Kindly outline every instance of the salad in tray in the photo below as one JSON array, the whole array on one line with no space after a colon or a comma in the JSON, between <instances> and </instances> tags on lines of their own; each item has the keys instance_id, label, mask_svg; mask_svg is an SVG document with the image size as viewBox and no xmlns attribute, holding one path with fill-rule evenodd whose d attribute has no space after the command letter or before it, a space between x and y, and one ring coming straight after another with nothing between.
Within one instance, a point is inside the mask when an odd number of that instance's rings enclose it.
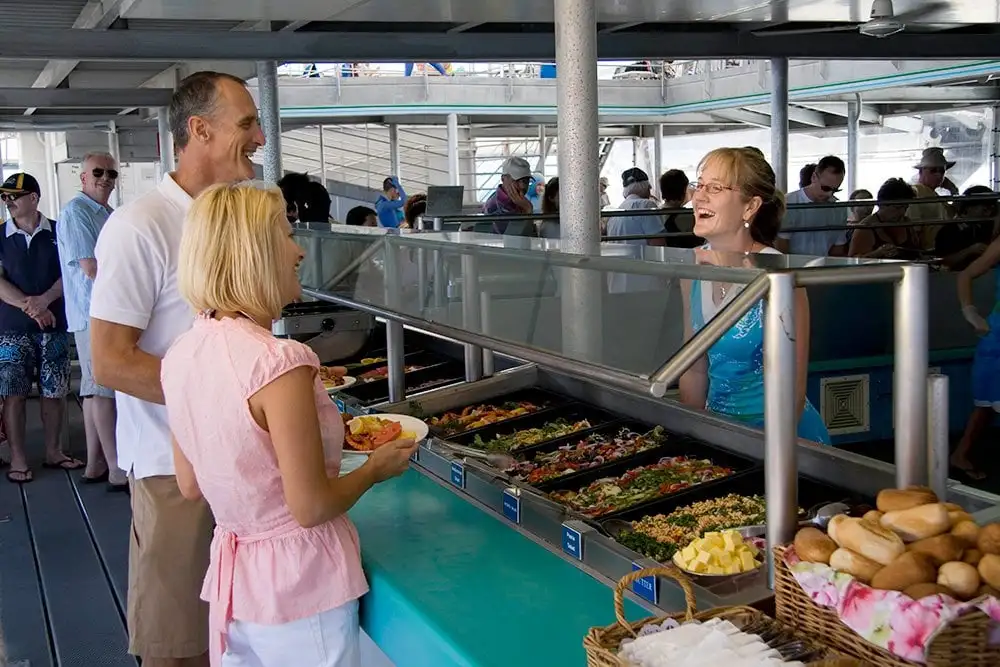
<instances>
[{"instance_id":1,"label":"salad in tray","mask_svg":"<svg viewBox=\"0 0 1000 667\"><path fill-rule=\"evenodd\" d=\"M572 422L560 418L546 423L539 427L517 430L507 435L498 436L485 441L480 435L476 435L471 447L485 451L505 453L512 452L547 441L570 435L576 432L591 428L592 424L587 420Z\"/></svg>"},{"instance_id":2,"label":"salad in tray","mask_svg":"<svg viewBox=\"0 0 1000 667\"><path fill-rule=\"evenodd\" d=\"M569 475L643 452L661 445L667 440L667 434L662 427L658 426L643 435L626 428L621 429L616 435L604 434L594 434L575 443L569 443L552 452L539 453L532 460L519 462L506 471L510 476L529 484L540 484L564 476Z\"/></svg>"},{"instance_id":3,"label":"salad in tray","mask_svg":"<svg viewBox=\"0 0 1000 667\"><path fill-rule=\"evenodd\" d=\"M679 508L667 514L650 515L631 523L631 530L626 530L615 537L617 541L628 548L660 562L670 562L676 552L707 533L745 526L762 524L766 523L765 498L760 495L747 496L738 494L731 494L721 497L693 503Z\"/></svg>"},{"instance_id":4,"label":"salad in tray","mask_svg":"<svg viewBox=\"0 0 1000 667\"><path fill-rule=\"evenodd\" d=\"M497 405L485 403L466 407L455 411L449 411L429 419L429 426L436 429L446 436L483 427L491 424L540 411L548 406L544 403L540 404L528 401L510 401Z\"/></svg>"},{"instance_id":5,"label":"salad in tray","mask_svg":"<svg viewBox=\"0 0 1000 667\"><path fill-rule=\"evenodd\" d=\"M361 374L358 378L361 383L366 383L388 378L389 371L388 366L384 366ZM406 365L403 372L408 373L423 369L426 366L416 365Z\"/></svg>"},{"instance_id":6,"label":"salad in tray","mask_svg":"<svg viewBox=\"0 0 1000 667\"><path fill-rule=\"evenodd\" d=\"M587 516L598 517L625 509L638 504L675 493L696 485L730 476L734 471L729 468L717 465L707 459L695 459L684 456L663 458L657 463L633 469L616 478L600 479L577 491L567 490L556 491L548 494L553 500L565 504Z\"/></svg>"}]
</instances>

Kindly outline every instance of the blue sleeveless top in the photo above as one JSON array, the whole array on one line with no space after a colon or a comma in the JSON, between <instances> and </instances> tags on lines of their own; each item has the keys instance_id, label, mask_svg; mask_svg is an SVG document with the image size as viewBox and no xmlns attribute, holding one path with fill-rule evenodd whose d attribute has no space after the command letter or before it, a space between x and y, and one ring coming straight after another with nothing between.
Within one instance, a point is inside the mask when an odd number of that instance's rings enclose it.
<instances>
[{"instance_id":1,"label":"blue sleeveless top","mask_svg":"<svg viewBox=\"0 0 1000 667\"><path fill-rule=\"evenodd\" d=\"M763 333L764 303L761 299L711 347L708 353L708 392L706 409L758 428L764 427L764 386ZM807 400L798 425L798 438L831 445L830 436L817 409ZM705 324L702 281L693 281L691 295L691 323L693 332L699 331Z\"/></svg>"}]
</instances>

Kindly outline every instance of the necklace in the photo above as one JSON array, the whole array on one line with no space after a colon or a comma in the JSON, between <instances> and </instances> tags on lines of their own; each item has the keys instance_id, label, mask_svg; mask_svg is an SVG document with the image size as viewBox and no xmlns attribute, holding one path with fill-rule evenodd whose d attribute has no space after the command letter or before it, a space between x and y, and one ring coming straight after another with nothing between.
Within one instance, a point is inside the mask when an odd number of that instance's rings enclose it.
<instances>
[{"instance_id":1,"label":"necklace","mask_svg":"<svg viewBox=\"0 0 1000 667\"><path fill-rule=\"evenodd\" d=\"M717 304L725 300L729 291L731 284L716 284L715 286L719 293L719 299L715 300ZM752 252L756 245L756 241L752 241L749 248L743 252L746 258Z\"/></svg>"}]
</instances>

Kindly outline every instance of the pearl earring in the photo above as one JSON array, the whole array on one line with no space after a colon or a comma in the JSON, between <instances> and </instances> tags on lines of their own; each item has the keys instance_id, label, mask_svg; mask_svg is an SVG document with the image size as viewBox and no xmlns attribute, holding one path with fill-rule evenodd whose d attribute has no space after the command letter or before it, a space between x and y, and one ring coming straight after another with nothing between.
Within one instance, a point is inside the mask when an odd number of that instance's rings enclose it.
<instances>
[{"instance_id":1,"label":"pearl earring","mask_svg":"<svg viewBox=\"0 0 1000 667\"><path fill-rule=\"evenodd\" d=\"M745 228L749 229L750 225L751 224L747 221L743 221L745 222L743 223Z\"/></svg>"}]
</instances>

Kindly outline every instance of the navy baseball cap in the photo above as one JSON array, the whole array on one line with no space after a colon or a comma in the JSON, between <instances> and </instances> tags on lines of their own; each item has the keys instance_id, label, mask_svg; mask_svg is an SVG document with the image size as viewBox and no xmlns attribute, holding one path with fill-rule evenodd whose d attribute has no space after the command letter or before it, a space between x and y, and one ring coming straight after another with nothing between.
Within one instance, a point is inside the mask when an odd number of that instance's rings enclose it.
<instances>
[{"instance_id":1,"label":"navy baseball cap","mask_svg":"<svg viewBox=\"0 0 1000 667\"><path fill-rule=\"evenodd\" d=\"M34 193L40 196L40 187L38 182L34 177L29 174L21 172L13 175L7 178L0 187L0 192L13 194L28 193Z\"/></svg>"},{"instance_id":2,"label":"navy baseball cap","mask_svg":"<svg viewBox=\"0 0 1000 667\"><path fill-rule=\"evenodd\" d=\"M626 187L634 183L649 181L649 177L644 171L637 167L633 167L623 172L622 177L623 187Z\"/></svg>"}]
</instances>

